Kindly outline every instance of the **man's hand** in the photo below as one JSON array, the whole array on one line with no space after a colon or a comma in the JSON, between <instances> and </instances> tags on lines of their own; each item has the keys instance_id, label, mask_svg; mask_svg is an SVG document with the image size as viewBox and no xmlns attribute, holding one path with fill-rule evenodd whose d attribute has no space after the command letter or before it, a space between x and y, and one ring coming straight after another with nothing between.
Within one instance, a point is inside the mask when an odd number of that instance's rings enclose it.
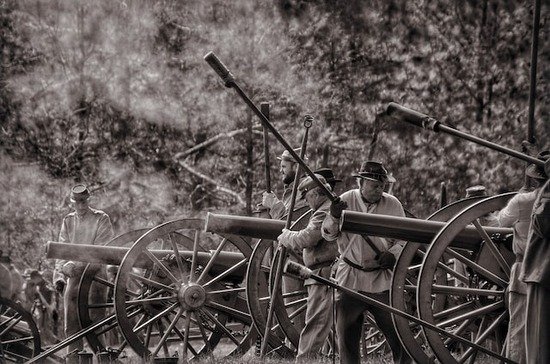
<instances>
[{"instance_id":1,"label":"man's hand","mask_svg":"<svg viewBox=\"0 0 550 364\"><path fill-rule=\"evenodd\" d=\"M338 198L332 202L330 206L330 213L333 217L338 219L341 217L342 213L343 210L347 209L348 205L347 203L339 198Z\"/></svg>"},{"instance_id":2,"label":"man's hand","mask_svg":"<svg viewBox=\"0 0 550 364\"><path fill-rule=\"evenodd\" d=\"M70 278L74 276L75 272L76 265L74 262L70 261L69 261L62 266L61 271L64 275Z\"/></svg>"},{"instance_id":3,"label":"man's hand","mask_svg":"<svg viewBox=\"0 0 550 364\"><path fill-rule=\"evenodd\" d=\"M274 193L265 191L262 196L262 205L270 209L274 206L277 201L278 203L278 198L276 197Z\"/></svg>"},{"instance_id":4,"label":"man's hand","mask_svg":"<svg viewBox=\"0 0 550 364\"><path fill-rule=\"evenodd\" d=\"M54 282L56 292L63 293L66 284L64 280L60 279Z\"/></svg>"},{"instance_id":5,"label":"man's hand","mask_svg":"<svg viewBox=\"0 0 550 364\"><path fill-rule=\"evenodd\" d=\"M377 260L379 262L381 270L382 269L392 269L394 266L396 262L396 258L395 257L391 252L387 251L383 251L378 255Z\"/></svg>"},{"instance_id":6,"label":"man's hand","mask_svg":"<svg viewBox=\"0 0 550 364\"><path fill-rule=\"evenodd\" d=\"M285 228L286 229L283 229L281 234L278 236L277 241L278 241L280 245L285 246L283 247L291 249L293 248L288 238L291 233L291 231Z\"/></svg>"}]
</instances>

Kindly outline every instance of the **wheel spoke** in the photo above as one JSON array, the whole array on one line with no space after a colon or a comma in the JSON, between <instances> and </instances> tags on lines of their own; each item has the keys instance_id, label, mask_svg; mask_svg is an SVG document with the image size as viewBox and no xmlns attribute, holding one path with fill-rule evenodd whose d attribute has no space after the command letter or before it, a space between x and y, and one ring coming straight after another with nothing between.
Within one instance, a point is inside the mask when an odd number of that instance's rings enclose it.
<instances>
[{"instance_id":1,"label":"wheel spoke","mask_svg":"<svg viewBox=\"0 0 550 364\"><path fill-rule=\"evenodd\" d=\"M214 252L212 256L207 263L205 267L197 280L197 284L198 283L202 282L209 272L215 261L224 247L228 241L228 239L224 238L218 246Z\"/></svg>"},{"instance_id":2,"label":"wheel spoke","mask_svg":"<svg viewBox=\"0 0 550 364\"><path fill-rule=\"evenodd\" d=\"M203 324L201 318L197 316L197 318L196 322L206 347L206 351L209 352L213 351L212 350L209 339L208 338Z\"/></svg>"},{"instance_id":3,"label":"wheel spoke","mask_svg":"<svg viewBox=\"0 0 550 364\"><path fill-rule=\"evenodd\" d=\"M469 312L462 315L457 316L437 324L438 327L444 327L453 325L463 320L477 317L483 315L487 314L496 310L502 309L504 306L504 301L499 301L494 303Z\"/></svg>"},{"instance_id":4,"label":"wheel spoke","mask_svg":"<svg viewBox=\"0 0 550 364\"><path fill-rule=\"evenodd\" d=\"M160 318L165 315L179 305L179 302L175 302L177 303L174 303L170 306L152 317L144 323L134 329L134 333L141 330L146 326L156 321Z\"/></svg>"},{"instance_id":5,"label":"wheel spoke","mask_svg":"<svg viewBox=\"0 0 550 364\"><path fill-rule=\"evenodd\" d=\"M465 287L448 286L433 284L432 287L432 293L439 293L447 295L461 296L470 295L475 296L473 295L484 296L492 296L499 297L504 296L504 290L497 291L493 290L475 288Z\"/></svg>"},{"instance_id":6,"label":"wheel spoke","mask_svg":"<svg viewBox=\"0 0 550 364\"><path fill-rule=\"evenodd\" d=\"M437 320L441 319L445 317L461 311L470 309L471 307L475 305L475 301L469 301L465 303L464 303L436 313L434 313L433 318Z\"/></svg>"},{"instance_id":7,"label":"wheel spoke","mask_svg":"<svg viewBox=\"0 0 550 364\"><path fill-rule=\"evenodd\" d=\"M296 305L302 304L307 302L307 297L305 297L300 299L286 303L285 304L285 308L289 308Z\"/></svg>"},{"instance_id":8,"label":"wheel spoke","mask_svg":"<svg viewBox=\"0 0 550 364\"><path fill-rule=\"evenodd\" d=\"M474 319L468 319L461 323L458 328L457 328L453 331L453 334L458 335L462 334L471 323L474 322ZM453 338L449 337L446 340L445 338L444 344L447 345L454 341Z\"/></svg>"},{"instance_id":9,"label":"wheel spoke","mask_svg":"<svg viewBox=\"0 0 550 364\"><path fill-rule=\"evenodd\" d=\"M203 287L206 287L214 283L219 281L238 269L247 264L248 260L249 259L245 258L238 263L226 270L222 273L214 278L203 285Z\"/></svg>"},{"instance_id":10,"label":"wheel spoke","mask_svg":"<svg viewBox=\"0 0 550 364\"><path fill-rule=\"evenodd\" d=\"M188 312L187 310L186 314L184 326L185 332L184 330L183 348L186 348L191 345L189 343L190 327L190 318L191 318L189 310Z\"/></svg>"},{"instance_id":11,"label":"wheel spoke","mask_svg":"<svg viewBox=\"0 0 550 364\"><path fill-rule=\"evenodd\" d=\"M172 247L174 254L175 258L181 278L181 281L185 281L185 271L183 262L179 253L179 249L176 243L172 237L174 233L170 233L169 235L168 233L168 238Z\"/></svg>"},{"instance_id":12,"label":"wheel spoke","mask_svg":"<svg viewBox=\"0 0 550 364\"><path fill-rule=\"evenodd\" d=\"M184 341L184 335L177 327L173 327L175 328L173 329L182 342ZM194 356L198 356L198 355L197 351L193 348L191 344L188 341L187 345L187 349L189 349Z\"/></svg>"},{"instance_id":13,"label":"wheel spoke","mask_svg":"<svg viewBox=\"0 0 550 364\"><path fill-rule=\"evenodd\" d=\"M137 304L148 303L163 302L175 299L177 299L177 295L173 295L171 296L166 296L151 298L144 298L127 301L124 302L127 304Z\"/></svg>"},{"instance_id":14,"label":"wheel spoke","mask_svg":"<svg viewBox=\"0 0 550 364\"><path fill-rule=\"evenodd\" d=\"M300 314L307 309L307 304L305 304L301 306L296 310L290 314L288 315L289 319L292 319Z\"/></svg>"},{"instance_id":15,"label":"wheel spoke","mask_svg":"<svg viewBox=\"0 0 550 364\"><path fill-rule=\"evenodd\" d=\"M164 353L165 357L169 357L170 355L166 341L159 341L160 346L163 348ZM158 327L159 337L160 338L164 337L164 331L162 323L162 320L158 320L156 323L157 327Z\"/></svg>"},{"instance_id":16,"label":"wheel spoke","mask_svg":"<svg viewBox=\"0 0 550 364\"><path fill-rule=\"evenodd\" d=\"M446 251L447 253L461 262L465 264L472 269L483 276L488 280L500 286L504 287L508 286L508 282L504 280L488 270L484 268L478 264L462 255L452 249L447 248Z\"/></svg>"},{"instance_id":17,"label":"wheel spoke","mask_svg":"<svg viewBox=\"0 0 550 364\"><path fill-rule=\"evenodd\" d=\"M195 233L193 248L193 253L192 257L191 266L190 277L189 282L192 283L195 281L195 271L197 267L197 258L198 250L200 235L200 230L196 230Z\"/></svg>"},{"instance_id":18,"label":"wheel spoke","mask_svg":"<svg viewBox=\"0 0 550 364\"><path fill-rule=\"evenodd\" d=\"M216 317L207 310L201 310L200 312L208 317L215 325L217 327L227 335L229 339L235 343L236 345L240 345L240 343L233 335L223 324L218 321Z\"/></svg>"},{"instance_id":19,"label":"wheel spoke","mask_svg":"<svg viewBox=\"0 0 550 364\"><path fill-rule=\"evenodd\" d=\"M170 323L166 331L162 337L152 353L152 356L155 356L160 350L163 345L165 345L167 339L170 333L183 313L184 311L183 307L180 307L175 317L174 318Z\"/></svg>"},{"instance_id":20,"label":"wheel spoke","mask_svg":"<svg viewBox=\"0 0 550 364\"><path fill-rule=\"evenodd\" d=\"M214 301L209 301L206 306L214 309L221 312L226 313L238 320L238 321L249 324L251 323L251 317L249 313L235 309L236 308L226 306L222 304L218 303Z\"/></svg>"},{"instance_id":21,"label":"wheel spoke","mask_svg":"<svg viewBox=\"0 0 550 364\"><path fill-rule=\"evenodd\" d=\"M114 289L115 287L114 283L108 281L100 277L96 274L92 277L93 281L101 284Z\"/></svg>"},{"instance_id":22,"label":"wheel spoke","mask_svg":"<svg viewBox=\"0 0 550 364\"><path fill-rule=\"evenodd\" d=\"M494 320L492 324L482 333L484 334L478 335L478 336L475 341L475 344L478 344L484 341L489 335L491 333L503 322L506 317L508 311L504 311L506 312L501 313L496 320ZM477 352L473 347L469 347L463 355L459 360L461 363L465 361L468 357L474 353L474 351ZM495 356L498 355L495 352ZM480 328L481 330L481 326L480 324Z\"/></svg>"},{"instance_id":23,"label":"wheel spoke","mask_svg":"<svg viewBox=\"0 0 550 364\"><path fill-rule=\"evenodd\" d=\"M233 288L218 290L209 291L210 296L211 295L216 294L237 293L244 292L246 291L246 287L235 287L237 288Z\"/></svg>"},{"instance_id":24,"label":"wheel spoke","mask_svg":"<svg viewBox=\"0 0 550 364\"><path fill-rule=\"evenodd\" d=\"M151 252L146 248L145 249L144 247L143 252L151 261L163 271L172 282L177 284L180 282L165 265Z\"/></svg>"},{"instance_id":25,"label":"wheel spoke","mask_svg":"<svg viewBox=\"0 0 550 364\"><path fill-rule=\"evenodd\" d=\"M140 281L147 283L149 285L166 290L167 291L173 291L177 290L173 287L167 286L161 283L154 281L150 279L131 272L131 273L128 274L133 278Z\"/></svg>"},{"instance_id":26,"label":"wheel spoke","mask_svg":"<svg viewBox=\"0 0 550 364\"><path fill-rule=\"evenodd\" d=\"M510 276L511 267L505 259L496 245L491 238L480 224L479 219L475 219L473 223L476 229L484 240L486 245L489 249L497 261L497 262L502 269L508 279Z\"/></svg>"}]
</instances>

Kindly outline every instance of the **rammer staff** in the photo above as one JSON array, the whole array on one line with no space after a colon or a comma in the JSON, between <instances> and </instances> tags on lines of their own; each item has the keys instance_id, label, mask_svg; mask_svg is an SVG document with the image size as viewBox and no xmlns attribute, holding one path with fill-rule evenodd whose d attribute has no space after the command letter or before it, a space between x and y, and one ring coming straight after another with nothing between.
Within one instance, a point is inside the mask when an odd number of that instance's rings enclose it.
<instances>
[{"instance_id":1,"label":"rammer staff","mask_svg":"<svg viewBox=\"0 0 550 364\"><path fill-rule=\"evenodd\" d=\"M530 156L526 154L502 146L457 130L443 124L434 118L414 110L405 107L394 102L390 102L387 107L386 112L389 115L425 129L430 129L436 132L441 132L474 142L474 143L482 145L511 156L542 167L544 166L544 161Z\"/></svg>"},{"instance_id":2,"label":"rammer staff","mask_svg":"<svg viewBox=\"0 0 550 364\"><path fill-rule=\"evenodd\" d=\"M204 57L205 60L222 79L226 87L235 89L239 95L260 119L264 127L268 129L276 138L303 169L315 182L321 189L325 190L330 200L335 201L339 200L339 197L332 192L329 188L322 184L318 178L299 155L297 154L284 138L273 126L265 116L237 84L233 75L221 61L217 57L213 52L209 52Z\"/></svg>"}]
</instances>

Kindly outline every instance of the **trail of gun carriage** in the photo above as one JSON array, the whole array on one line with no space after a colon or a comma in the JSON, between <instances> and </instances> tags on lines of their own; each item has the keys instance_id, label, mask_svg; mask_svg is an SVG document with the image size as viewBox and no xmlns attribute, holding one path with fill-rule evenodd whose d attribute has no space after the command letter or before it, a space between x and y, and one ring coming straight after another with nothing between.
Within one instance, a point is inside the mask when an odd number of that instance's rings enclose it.
<instances>
[{"instance_id":1,"label":"trail of gun carriage","mask_svg":"<svg viewBox=\"0 0 550 364\"><path fill-rule=\"evenodd\" d=\"M6 1L0 6L2 62L0 114L2 118L1 153L3 194L0 295L0 363L34 363L393 363L536 363L525 337L546 338L546 323L535 333L515 316L527 308L511 300L520 284L519 268L527 249L517 250L518 224L500 224L501 214L522 193L534 194L522 228L533 242L533 228L548 189L549 109L548 50L549 16L547 4L497 0L462 2L263 1L202 2L162 1ZM374 212L378 202L363 201L365 209L355 209L345 199L351 189L361 195L366 181L379 184L380 196L402 203L401 216ZM325 331L313 356L303 354L307 328L315 325L312 286L325 288ZM358 270L358 277L386 276L385 299L344 283L342 269ZM285 243L290 235L312 230L316 220L316 244L331 248L327 260ZM369 309L358 314L356 348L346 348L342 298ZM343 237L358 238L374 258L354 263L349 248L341 246ZM323 201L326 215L319 215L320 205L312 207L315 196ZM390 328L381 325L380 314L391 318ZM328 225L337 230L338 238L329 239ZM548 251L541 251L538 258L548 260Z\"/></svg>"}]
</instances>

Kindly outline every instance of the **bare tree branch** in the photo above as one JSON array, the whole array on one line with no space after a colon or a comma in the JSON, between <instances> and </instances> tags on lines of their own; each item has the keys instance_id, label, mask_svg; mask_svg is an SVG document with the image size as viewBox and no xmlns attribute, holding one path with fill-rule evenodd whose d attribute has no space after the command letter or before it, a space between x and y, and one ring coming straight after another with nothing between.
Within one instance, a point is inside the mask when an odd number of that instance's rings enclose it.
<instances>
[{"instance_id":1,"label":"bare tree branch","mask_svg":"<svg viewBox=\"0 0 550 364\"><path fill-rule=\"evenodd\" d=\"M233 130L234 131L219 134L213 137L182 152L176 153L173 158L176 160L186 157L190 155L208 147L223 139L227 139L246 132L247 131L246 127L241 129ZM254 133L258 134L263 135L258 129L260 126L256 124L254 127L255 128Z\"/></svg>"},{"instance_id":2,"label":"bare tree branch","mask_svg":"<svg viewBox=\"0 0 550 364\"><path fill-rule=\"evenodd\" d=\"M237 200L239 204L245 206L246 204L240 195L240 194L227 188L221 186L221 184L213 179L197 171L182 161L178 161L179 165L180 165L189 172L202 179L216 186L216 190L218 190L232 196Z\"/></svg>"}]
</instances>

